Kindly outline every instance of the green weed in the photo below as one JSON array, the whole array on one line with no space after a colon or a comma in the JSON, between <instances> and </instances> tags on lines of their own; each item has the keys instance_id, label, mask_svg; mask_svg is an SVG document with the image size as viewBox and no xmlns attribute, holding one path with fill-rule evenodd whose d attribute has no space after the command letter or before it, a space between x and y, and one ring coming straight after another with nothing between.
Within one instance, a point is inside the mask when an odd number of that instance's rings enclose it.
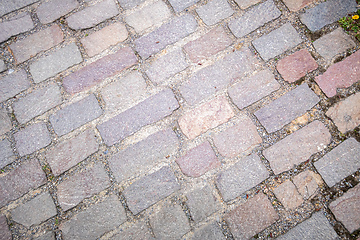
<instances>
[{"instance_id":1,"label":"green weed","mask_svg":"<svg viewBox=\"0 0 360 240\"><path fill-rule=\"evenodd\" d=\"M360 42L360 16L359 18L360 13L360 9L359 9L356 14L345 17L342 18L338 21L341 27L348 33L355 36Z\"/></svg>"}]
</instances>

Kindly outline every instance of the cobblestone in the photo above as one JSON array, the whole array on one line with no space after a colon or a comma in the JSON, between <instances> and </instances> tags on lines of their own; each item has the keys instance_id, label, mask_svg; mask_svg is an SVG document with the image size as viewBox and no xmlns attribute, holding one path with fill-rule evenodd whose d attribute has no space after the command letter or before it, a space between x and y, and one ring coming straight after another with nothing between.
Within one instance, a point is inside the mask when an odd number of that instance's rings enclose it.
<instances>
[{"instance_id":1,"label":"cobblestone","mask_svg":"<svg viewBox=\"0 0 360 240\"><path fill-rule=\"evenodd\" d=\"M133 8L138 5L139 5L146 1L144 0L118 0L118 1L120 4L122 8L129 9Z\"/></svg>"},{"instance_id":2,"label":"cobblestone","mask_svg":"<svg viewBox=\"0 0 360 240\"><path fill-rule=\"evenodd\" d=\"M276 196L280 201L285 208L287 210L291 210L296 208L300 206L303 202L302 196L300 195L295 186L291 181L287 180L278 186L273 190Z\"/></svg>"},{"instance_id":3,"label":"cobblestone","mask_svg":"<svg viewBox=\"0 0 360 240\"><path fill-rule=\"evenodd\" d=\"M319 188L316 179L317 178L314 172L308 170L306 171L301 173L294 177L293 182L296 186L297 189L302 196L304 200L311 198L316 192Z\"/></svg>"},{"instance_id":4,"label":"cobblestone","mask_svg":"<svg viewBox=\"0 0 360 240\"><path fill-rule=\"evenodd\" d=\"M11 37L16 35L30 30L34 28L34 24L29 14L21 14L7 21L0 23L0 42L6 41L7 40ZM1 8L0 10L0 16L1 14Z\"/></svg>"},{"instance_id":5,"label":"cobblestone","mask_svg":"<svg viewBox=\"0 0 360 240\"><path fill-rule=\"evenodd\" d=\"M197 13L206 25L213 25L226 18L231 16L234 12L230 5L229 4L226 0L213 0L195 10Z\"/></svg>"},{"instance_id":6,"label":"cobblestone","mask_svg":"<svg viewBox=\"0 0 360 240\"><path fill-rule=\"evenodd\" d=\"M241 9L245 9L260 2L262 0L235 0L235 1Z\"/></svg>"},{"instance_id":7,"label":"cobblestone","mask_svg":"<svg viewBox=\"0 0 360 240\"><path fill-rule=\"evenodd\" d=\"M55 240L55 236L53 232L48 232L38 237L34 238L34 240Z\"/></svg>"},{"instance_id":8,"label":"cobblestone","mask_svg":"<svg viewBox=\"0 0 360 240\"><path fill-rule=\"evenodd\" d=\"M2 239L4 240L8 240L12 239L12 235L10 230L9 229L5 215L1 215L0 218L0 231L2 234Z\"/></svg>"},{"instance_id":9,"label":"cobblestone","mask_svg":"<svg viewBox=\"0 0 360 240\"><path fill-rule=\"evenodd\" d=\"M215 222L208 224L199 228L199 229L195 231L193 236L189 239L194 240L199 240L203 239L212 240L225 240L226 238L223 234L220 228L216 222Z\"/></svg>"},{"instance_id":10,"label":"cobblestone","mask_svg":"<svg viewBox=\"0 0 360 240\"><path fill-rule=\"evenodd\" d=\"M30 83L24 70L20 70L16 72L15 72L4 77L0 78L0 102L2 102L14 96L30 87Z\"/></svg>"},{"instance_id":11,"label":"cobblestone","mask_svg":"<svg viewBox=\"0 0 360 240\"><path fill-rule=\"evenodd\" d=\"M359 167L359 162L357 157L360 153L360 145L354 138L349 138L334 149L328 153L322 158L318 161L313 164L324 180L328 185L330 187L334 186L338 182L347 176L351 174L356 171Z\"/></svg>"},{"instance_id":12,"label":"cobblestone","mask_svg":"<svg viewBox=\"0 0 360 240\"><path fill-rule=\"evenodd\" d=\"M5 139L1 141L0 142L0 169L4 167L15 160L16 157L15 156L13 152L11 147L11 143L6 139Z\"/></svg>"},{"instance_id":13,"label":"cobblestone","mask_svg":"<svg viewBox=\"0 0 360 240\"><path fill-rule=\"evenodd\" d=\"M79 7L79 3L75 0L49 0L51 1L44 2L40 4L36 11L36 13L41 23L46 24L50 23L72 11L78 7Z\"/></svg>"},{"instance_id":14,"label":"cobblestone","mask_svg":"<svg viewBox=\"0 0 360 240\"><path fill-rule=\"evenodd\" d=\"M155 240L150 233L146 224L142 222L141 222L134 225L127 229L123 230L118 234L117 234L110 238L112 240L124 239L139 240Z\"/></svg>"},{"instance_id":15,"label":"cobblestone","mask_svg":"<svg viewBox=\"0 0 360 240\"><path fill-rule=\"evenodd\" d=\"M290 11L298 11L303 8L315 1L316 0L303 0L299 1L295 0L284 0L285 5L289 8Z\"/></svg>"},{"instance_id":16,"label":"cobblestone","mask_svg":"<svg viewBox=\"0 0 360 240\"><path fill-rule=\"evenodd\" d=\"M2 72L6 70L7 68L3 60L0 59L0 72Z\"/></svg>"},{"instance_id":17,"label":"cobblestone","mask_svg":"<svg viewBox=\"0 0 360 240\"><path fill-rule=\"evenodd\" d=\"M0 17L6 14L29 5L32 4L36 2L38 2L38 0L15 0L17 1L11 0L5 0L1 3L3 3L0 9Z\"/></svg>"},{"instance_id":18,"label":"cobblestone","mask_svg":"<svg viewBox=\"0 0 360 240\"><path fill-rule=\"evenodd\" d=\"M8 117L7 113L5 109L0 109L0 135L2 135L9 131L12 127L12 126L9 116Z\"/></svg>"},{"instance_id":19,"label":"cobblestone","mask_svg":"<svg viewBox=\"0 0 360 240\"><path fill-rule=\"evenodd\" d=\"M169 0L169 1L171 5L175 11L176 12L180 12L189 7L195 4L201 0Z\"/></svg>"}]
</instances>

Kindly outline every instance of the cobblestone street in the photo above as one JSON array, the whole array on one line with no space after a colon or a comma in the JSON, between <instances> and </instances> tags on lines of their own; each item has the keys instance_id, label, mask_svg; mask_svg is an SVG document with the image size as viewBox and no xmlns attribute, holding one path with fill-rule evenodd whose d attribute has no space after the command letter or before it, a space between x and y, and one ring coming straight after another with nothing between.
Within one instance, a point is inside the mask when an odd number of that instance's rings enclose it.
<instances>
[{"instance_id":1,"label":"cobblestone street","mask_svg":"<svg viewBox=\"0 0 360 240\"><path fill-rule=\"evenodd\" d=\"M96 239L123 240L178 239L190 240L255 239L318 240L360 240L360 42L340 26L339 19L356 15L360 7L355 0L0 0L0 240L89 240Z\"/></svg>"}]
</instances>

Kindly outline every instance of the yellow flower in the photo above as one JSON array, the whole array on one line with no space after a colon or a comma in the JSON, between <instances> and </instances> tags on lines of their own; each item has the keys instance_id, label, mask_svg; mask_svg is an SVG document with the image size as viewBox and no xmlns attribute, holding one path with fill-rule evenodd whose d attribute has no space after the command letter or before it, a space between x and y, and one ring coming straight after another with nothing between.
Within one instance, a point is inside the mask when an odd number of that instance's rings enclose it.
<instances>
[{"instance_id":1,"label":"yellow flower","mask_svg":"<svg viewBox=\"0 0 360 240\"><path fill-rule=\"evenodd\" d=\"M359 19L359 15L355 15L351 17L353 18L351 19L357 20L355 19Z\"/></svg>"}]
</instances>

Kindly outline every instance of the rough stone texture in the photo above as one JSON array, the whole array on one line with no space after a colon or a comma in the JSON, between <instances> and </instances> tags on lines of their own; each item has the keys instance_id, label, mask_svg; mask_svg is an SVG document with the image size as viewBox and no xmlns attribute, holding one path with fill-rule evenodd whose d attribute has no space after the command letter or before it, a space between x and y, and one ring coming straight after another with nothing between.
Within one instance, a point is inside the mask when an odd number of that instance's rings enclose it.
<instances>
[{"instance_id":1,"label":"rough stone texture","mask_svg":"<svg viewBox=\"0 0 360 240\"><path fill-rule=\"evenodd\" d=\"M125 17L125 19L126 23L133 27L135 31L139 33L167 19L171 16L171 12L170 10L164 2L160 0L146 6L136 11Z\"/></svg>"},{"instance_id":2,"label":"rough stone texture","mask_svg":"<svg viewBox=\"0 0 360 240\"><path fill-rule=\"evenodd\" d=\"M150 80L158 84L162 83L168 79L169 78L187 68L189 65L186 61L185 54L179 49L171 52L155 60L147 70L146 73Z\"/></svg>"},{"instance_id":3,"label":"rough stone texture","mask_svg":"<svg viewBox=\"0 0 360 240\"><path fill-rule=\"evenodd\" d=\"M46 2L44 2L37 8L36 12L41 23L45 24L50 23L59 18L65 15L73 10L79 6L79 5L78 1L74 0L50 0Z\"/></svg>"},{"instance_id":4,"label":"rough stone texture","mask_svg":"<svg viewBox=\"0 0 360 240\"><path fill-rule=\"evenodd\" d=\"M127 200L127 204L132 213L136 215L147 208L181 188L174 174L169 167L164 167L159 170L149 175L148 175L133 183L123 191L123 194Z\"/></svg>"},{"instance_id":5,"label":"rough stone texture","mask_svg":"<svg viewBox=\"0 0 360 240\"><path fill-rule=\"evenodd\" d=\"M357 46L350 36L343 31L341 27L338 28L332 32L321 37L315 41L314 40L313 44L317 52L327 60L329 61L330 60L338 54L344 52L348 49Z\"/></svg>"},{"instance_id":6,"label":"rough stone texture","mask_svg":"<svg viewBox=\"0 0 360 240\"><path fill-rule=\"evenodd\" d=\"M356 171L360 166L360 162L358 161L358 157L360 154L360 143L354 139L350 138L345 141L328 153L322 158L318 161L314 163L314 165L322 177L328 185L330 187L334 186L335 184Z\"/></svg>"},{"instance_id":7,"label":"rough stone texture","mask_svg":"<svg viewBox=\"0 0 360 240\"><path fill-rule=\"evenodd\" d=\"M139 5L146 1L144 0L118 0L118 1L120 4L122 8L129 9L133 8L138 5Z\"/></svg>"},{"instance_id":8,"label":"rough stone texture","mask_svg":"<svg viewBox=\"0 0 360 240\"><path fill-rule=\"evenodd\" d=\"M0 169L4 167L15 160L16 158L13 152L11 147L11 143L6 139L0 141Z\"/></svg>"},{"instance_id":9,"label":"rough stone texture","mask_svg":"<svg viewBox=\"0 0 360 240\"><path fill-rule=\"evenodd\" d=\"M28 228L33 225L38 225L48 219L56 215L57 214L56 207L54 203L52 198L48 192L46 192L37 196L33 199L27 202L12 210L11 213L12 219L16 222L21 224Z\"/></svg>"},{"instance_id":10,"label":"rough stone texture","mask_svg":"<svg viewBox=\"0 0 360 240\"><path fill-rule=\"evenodd\" d=\"M214 138L214 143L220 154L226 157L231 158L238 156L238 155L250 152L254 147L262 142L262 138L259 135L256 127L249 117L243 116L241 120L237 125L233 126L218 134Z\"/></svg>"},{"instance_id":11,"label":"rough stone texture","mask_svg":"<svg viewBox=\"0 0 360 240\"><path fill-rule=\"evenodd\" d=\"M176 12L178 13L200 1L201 0L169 0L170 3L175 11Z\"/></svg>"},{"instance_id":12,"label":"rough stone texture","mask_svg":"<svg viewBox=\"0 0 360 240\"><path fill-rule=\"evenodd\" d=\"M54 114L49 117L50 121L56 133L61 136L68 133L77 128L99 117L104 111L101 109L97 100L93 94L83 99L70 105L63 108Z\"/></svg>"},{"instance_id":13,"label":"rough stone texture","mask_svg":"<svg viewBox=\"0 0 360 240\"><path fill-rule=\"evenodd\" d=\"M12 124L8 115L7 116L7 111L4 109L0 109L0 135L1 135L7 132L12 128Z\"/></svg>"},{"instance_id":14,"label":"rough stone texture","mask_svg":"<svg viewBox=\"0 0 360 240\"><path fill-rule=\"evenodd\" d=\"M332 97L336 95L336 88L345 88L349 87L356 82L360 81L360 76L358 73L360 70L360 51L357 51L350 56L346 58L342 61L334 64L329 67L325 73L319 76L315 77L315 80L322 90L328 97Z\"/></svg>"},{"instance_id":15,"label":"rough stone texture","mask_svg":"<svg viewBox=\"0 0 360 240\"><path fill-rule=\"evenodd\" d=\"M203 239L210 240L226 240L226 238L223 234L219 225L215 222L208 224L199 228L195 231L193 236L189 239L192 240L205 240Z\"/></svg>"},{"instance_id":16,"label":"rough stone texture","mask_svg":"<svg viewBox=\"0 0 360 240\"><path fill-rule=\"evenodd\" d=\"M25 90L30 87L30 83L24 70L20 70L16 72L5 76L5 77L0 78L0 102L2 102L8 99L9 98L13 97L22 91Z\"/></svg>"},{"instance_id":17,"label":"rough stone texture","mask_svg":"<svg viewBox=\"0 0 360 240\"><path fill-rule=\"evenodd\" d=\"M355 128L356 127L360 124L360 93L355 93L357 94L352 95L344 100L337 103L329 109L326 113L326 115L330 117L334 122L340 131L344 133Z\"/></svg>"},{"instance_id":18,"label":"rough stone texture","mask_svg":"<svg viewBox=\"0 0 360 240\"><path fill-rule=\"evenodd\" d=\"M194 109L188 112L181 116L178 122L182 131L188 138L192 139L203 133L224 123L234 116L234 113L231 107L227 101L225 97L221 96L201 105Z\"/></svg>"},{"instance_id":19,"label":"rough stone texture","mask_svg":"<svg viewBox=\"0 0 360 240\"><path fill-rule=\"evenodd\" d=\"M309 30L313 31L317 31L326 25L335 22L340 18L345 16L349 13L356 11L356 5L357 7L356 1L350 0L329 0L318 5L313 8L307 9L304 13L300 15L300 20L307 26Z\"/></svg>"},{"instance_id":20,"label":"rough stone texture","mask_svg":"<svg viewBox=\"0 0 360 240\"><path fill-rule=\"evenodd\" d=\"M279 218L277 214L272 205L268 199L267 196L262 193L259 193L254 197L248 200L243 204L233 210L225 216L225 220L228 224L231 232L236 239L248 239L257 233L261 231L266 228L272 224Z\"/></svg>"},{"instance_id":21,"label":"rough stone texture","mask_svg":"<svg viewBox=\"0 0 360 240\"><path fill-rule=\"evenodd\" d=\"M98 31L93 33L86 37L82 39L81 40L81 44L82 43L86 51L90 58L91 57L97 55L111 46L115 45L120 42L122 42L127 39L128 35L128 33L124 24L120 23L115 23L106 27L105 27Z\"/></svg>"},{"instance_id":22,"label":"rough stone texture","mask_svg":"<svg viewBox=\"0 0 360 240\"><path fill-rule=\"evenodd\" d=\"M244 159L240 160L233 166L224 171L219 174L216 180L216 184L224 200L225 201L229 201L239 196L243 193L248 190L265 180L269 175L269 173L266 168L262 163L260 159L257 155L253 154Z\"/></svg>"},{"instance_id":23,"label":"rough stone texture","mask_svg":"<svg viewBox=\"0 0 360 240\"><path fill-rule=\"evenodd\" d=\"M197 177L201 176L207 172L220 166L220 162L217 158L210 144L207 141L188 151L184 156L177 159L176 161L180 168L182 172L186 175L190 177Z\"/></svg>"},{"instance_id":24,"label":"rough stone texture","mask_svg":"<svg viewBox=\"0 0 360 240\"><path fill-rule=\"evenodd\" d=\"M75 30L90 28L106 20L115 16L119 13L116 3L112 0L105 0L85 8L73 14L66 18L68 23L69 27Z\"/></svg>"},{"instance_id":25,"label":"rough stone texture","mask_svg":"<svg viewBox=\"0 0 360 240\"><path fill-rule=\"evenodd\" d=\"M87 130L77 136L66 141L60 143L51 149L47 151L45 156L52 170L52 173L56 176L62 173L72 167L86 158L97 151L99 147L96 141L93 130Z\"/></svg>"},{"instance_id":26,"label":"rough stone texture","mask_svg":"<svg viewBox=\"0 0 360 240\"><path fill-rule=\"evenodd\" d=\"M242 109L256 102L266 96L270 94L280 88L280 84L276 81L274 75L267 69L265 69L248 78L242 79L242 81L234 85L228 89L229 96L236 106L240 109Z\"/></svg>"},{"instance_id":27,"label":"rough stone texture","mask_svg":"<svg viewBox=\"0 0 360 240\"><path fill-rule=\"evenodd\" d=\"M28 95L22 98L18 101L13 104L13 107L16 118L22 125L27 122L33 118L40 115L44 113L50 109L60 104L62 101L60 89L56 84L51 84L44 88L35 90Z\"/></svg>"},{"instance_id":28,"label":"rough stone texture","mask_svg":"<svg viewBox=\"0 0 360 240\"><path fill-rule=\"evenodd\" d=\"M128 240L155 240L150 233L147 226L144 222L139 222L126 229L121 229L120 233L117 234L111 237L110 240L123 240L121 239Z\"/></svg>"},{"instance_id":29,"label":"rough stone texture","mask_svg":"<svg viewBox=\"0 0 360 240\"><path fill-rule=\"evenodd\" d=\"M272 146L264 150L263 153L266 158L270 163L270 165L276 175L277 174L289 170L300 163L306 161L313 154L326 148L326 146L331 142L331 136L328 129L324 125L324 124L318 121L315 121L307 126L297 131L281 140Z\"/></svg>"},{"instance_id":30,"label":"rough stone texture","mask_svg":"<svg viewBox=\"0 0 360 240\"><path fill-rule=\"evenodd\" d=\"M252 42L255 48L260 54L262 58L266 61L294 47L301 43L301 39L298 33L290 23L286 23L286 24L268 34L261 37L257 39Z\"/></svg>"},{"instance_id":31,"label":"rough stone texture","mask_svg":"<svg viewBox=\"0 0 360 240\"><path fill-rule=\"evenodd\" d=\"M135 40L134 42L136 46L136 50L141 57L145 59L163 49L168 45L172 44L194 32L198 25L194 17L187 14L188 15L183 15L172 20L168 23L164 24L156 30L150 33Z\"/></svg>"},{"instance_id":32,"label":"rough stone texture","mask_svg":"<svg viewBox=\"0 0 360 240\"><path fill-rule=\"evenodd\" d=\"M235 36L239 38L244 36L250 33L258 28L262 26L266 23L275 19L279 17L281 14L280 10L274 4L273 0L269 0L265 2L254 7L245 13L240 17L230 21L229 23L229 27L232 32ZM263 16L260 19L259 16Z\"/></svg>"},{"instance_id":33,"label":"rough stone texture","mask_svg":"<svg viewBox=\"0 0 360 240\"><path fill-rule=\"evenodd\" d=\"M191 213L192 218L195 222L199 222L203 220L218 210L219 210L220 206L212 192L212 191L208 185L200 189L197 189L186 195L187 199L187 204L190 210L190 215Z\"/></svg>"},{"instance_id":34,"label":"rough stone texture","mask_svg":"<svg viewBox=\"0 0 360 240\"><path fill-rule=\"evenodd\" d=\"M9 21L5 21L1 23L0 24L0 43L7 40L8 39L13 36L30 30L35 27L30 16L30 14L19 14L19 15L15 17L10 19ZM1 7L5 5L3 3L0 7L0 16L1 14Z\"/></svg>"},{"instance_id":35,"label":"rough stone texture","mask_svg":"<svg viewBox=\"0 0 360 240\"><path fill-rule=\"evenodd\" d=\"M227 55L222 59L218 61L214 64L198 71L187 81L182 84L179 89L182 95L185 99L190 105L194 105L204 99L210 96L223 89L236 79L240 78L249 73L254 71L259 62L253 54L247 49L236 51L231 53Z\"/></svg>"},{"instance_id":36,"label":"rough stone texture","mask_svg":"<svg viewBox=\"0 0 360 240\"><path fill-rule=\"evenodd\" d=\"M235 1L241 9L245 9L260 2L262 0L235 0Z\"/></svg>"},{"instance_id":37,"label":"rough stone texture","mask_svg":"<svg viewBox=\"0 0 360 240\"><path fill-rule=\"evenodd\" d=\"M207 26L208 25L213 25L217 23L226 18L230 17L234 12L230 5L229 4L226 0L212 0L206 4L196 9L197 13Z\"/></svg>"},{"instance_id":38,"label":"rough stone texture","mask_svg":"<svg viewBox=\"0 0 360 240\"><path fill-rule=\"evenodd\" d=\"M123 112L111 119L97 126L98 129L106 145L110 146L118 142L134 133L144 126L150 124L154 123L167 116L171 114L175 110L179 107L178 103L173 92L169 89L166 89L157 94L150 97L145 100L137 105Z\"/></svg>"},{"instance_id":39,"label":"rough stone texture","mask_svg":"<svg viewBox=\"0 0 360 240\"><path fill-rule=\"evenodd\" d=\"M53 25L50 27L35 33L31 35L26 38L11 44L9 46L15 59L18 64L23 62L35 56L42 51L47 50L57 45L63 41L64 37L63 33L58 25Z\"/></svg>"},{"instance_id":40,"label":"rough stone texture","mask_svg":"<svg viewBox=\"0 0 360 240\"><path fill-rule=\"evenodd\" d=\"M133 65L137 63L137 58L134 53L130 47L126 47L121 49L115 53L104 57L94 62L67 76L63 80L63 85L65 89L68 93L73 94L86 90L101 82L105 79L109 77L113 76L119 73Z\"/></svg>"},{"instance_id":41,"label":"rough stone texture","mask_svg":"<svg viewBox=\"0 0 360 240\"><path fill-rule=\"evenodd\" d=\"M84 199L92 196L93 195L110 186L110 182L107 174L101 164L97 163L93 167L68 178L68 179L60 183L57 187L57 195L60 206L65 211L75 206L79 203Z\"/></svg>"},{"instance_id":42,"label":"rough stone texture","mask_svg":"<svg viewBox=\"0 0 360 240\"><path fill-rule=\"evenodd\" d=\"M183 235L189 231L190 231L190 227L189 222L185 214L182 209L179 205L174 205L170 206L165 206L159 211L154 215L150 216L150 225L152 226L156 239L179 239Z\"/></svg>"},{"instance_id":43,"label":"rough stone texture","mask_svg":"<svg viewBox=\"0 0 360 240\"><path fill-rule=\"evenodd\" d=\"M286 81L291 83L296 81L303 77L308 73L318 68L318 65L311 55L307 50L303 49L299 51L295 52L295 53L280 60L277 65L277 69L284 79Z\"/></svg>"},{"instance_id":44,"label":"rough stone texture","mask_svg":"<svg viewBox=\"0 0 360 240\"><path fill-rule=\"evenodd\" d=\"M186 44L184 47L185 52L188 54L190 60L195 63L205 59L223 50L231 44L232 44L232 39L228 36L223 27L218 27L213 29L209 32L197 39Z\"/></svg>"},{"instance_id":45,"label":"rough stone texture","mask_svg":"<svg viewBox=\"0 0 360 240\"><path fill-rule=\"evenodd\" d=\"M140 101L144 96L146 92L147 86L146 82L141 73L137 71L135 71L121 78L105 87L101 90L101 94L106 104L106 108L109 110L114 110L118 109L121 110L125 110L135 105L140 102Z\"/></svg>"},{"instance_id":46,"label":"rough stone texture","mask_svg":"<svg viewBox=\"0 0 360 240\"><path fill-rule=\"evenodd\" d=\"M166 129L168 130L161 131L149 136L149 137L144 140L133 145L111 157L108 161L113 174L117 181L120 182L129 178L137 173L141 172L146 169L152 167L158 163L158 162L163 161L168 158L177 150L179 145L179 141L175 133L170 129Z\"/></svg>"},{"instance_id":47,"label":"rough stone texture","mask_svg":"<svg viewBox=\"0 0 360 240\"><path fill-rule=\"evenodd\" d=\"M302 197L297 190L294 184L289 180L287 180L275 188L273 191L282 204L285 208L287 210L292 210L298 207L302 204L303 200Z\"/></svg>"},{"instance_id":48,"label":"rough stone texture","mask_svg":"<svg viewBox=\"0 0 360 240\"><path fill-rule=\"evenodd\" d=\"M29 5L34 3L39 1L37 0L3 0L1 5L0 8L0 17L6 14Z\"/></svg>"},{"instance_id":49,"label":"rough stone texture","mask_svg":"<svg viewBox=\"0 0 360 240\"><path fill-rule=\"evenodd\" d=\"M35 84L45 80L50 77L54 76L64 70L72 66L81 62L82 60L82 56L75 43L72 43L68 45L51 53L44 57L37 60L30 65L30 72L33 77Z\"/></svg>"},{"instance_id":50,"label":"rough stone texture","mask_svg":"<svg viewBox=\"0 0 360 240\"><path fill-rule=\"evenodd\" d=\"M312 217L299 224L289 231L283 235L280 236L276 239L281 240L293 240L316 239L324 239L331 240L340 239L322 212L317 212L312 215Z\"/></svg>"},{"instance_id":51,"label":"rough stone texture","mask_svg":"<svg viewBox=\"0 0 360 240\"><path fill-rule=\"evenodd\" d=\"M360 205L360 186L359 184L353 188L349 190L342 196L330 204L330 209L333 213L338 221L342 222L349 231L351 233L356 230L360 228L360 210L358 206Z\"/></svg>"},{"instance_id":52,"label":"rough stone texture","mask_svg":"<svg viewBox=\"0 0 360 240\"><path fill-rule=\"evenodd\" d=\"M55 240L55 236L53 232L48 232L38 237L32 238L35 240Z\"/></svg>"},{"instance_id":53,"label":"rough stone texture","mask_svg":"<svg viewBox=\"0 0 360 240\"><path fill-rule=\"evenodd\" d=\"M126 214L124 209L121 203L117 197L112 195L104 201L91 206L76 215L66 222L61 224L59 228L62 232L63 236L65 240L70 240L97 239L103 234L113 229L121 224L126 221Z\"/></svg>"},{"instance_id":54,"label":"rough stone texture","mask_svg":"<svg viewBox=\"0 0 360 240\"><path fill-rule=\"evenodd\" d=\"M314 172L307 170L306 171L301 173L298 175L294 177L293 182L295 185L297 189L304 199L306 200L310 198L316 193L319 188L317 183L316 178L319 178Z\"/></svg>"},{"instance_id":55,"label":"rough stone texture","mask_svg":"<svg viewBox=\"0 0 360 240\"><path fill-rule=\"evenodd\" d=\"M7 68L3 60L0 59L0 72L2 72L6 70Z\"/></svg>"},{"instance_id":56,"label":"rough stone texture","mask_svg":"<svg viewBox=\"0 0 360 240\"><path fill-rule=\"evenodd\" d=\"M310 109L320 101L319 97L310 89L306 83L299 86L293 90L289 92L257 111L255 115L261 123L266 129L269 133L276 131L280 129L286 124L290 122L294 119L306 113L306 111Z\"/></svg>"},{"instance_id":57,"label":"rough stone texture","mask_svg":"<svg viewBox=\"0 0 360 240\"><path fill-rule=\"evenodd\" d=\"M45 183L46 177L44 173L41 169L40 165L36 159L32 159L25 162L18 167L7 174L0 176L0 207L4 206L11 201L16 199L27 193L30 189L34 189Z\"/></svg>"},{"instance_id":58,"label":"rough stone texture","mask_svg":"<svg viewBox=\"0 0 360 240\"><path fill-rule=\"evenodd\" d=\"M30 154L44 147L45 147L51 143L51 140L50 135L45 123L41 122L42 123L38 123L28 126L25 128L14 134L14 136L16 143L16 147L18 151L20 156L24 156L25 155Z\"/></svg>"},{"instance_id":59,"label":"rough stone texture","mask_svg":"<svg viewBox=\"0 0 360 240\"><path fill-rule=\"evenodd\" d=\"M299 10L305 7L315 1L316 0L284 0L285 5L289 8L290 11L294 11L294 12Z\"/></svg>"},{"instance_id":60,"label":"rough stone texture","mask_svg":"<svg viewBox=\"0 0 360 240\"><path fill-rule=\"evenodd\" d=\"M0 218L0 224L1 240L10 240L12 239L12 235L10 230L9 229L5 215L1 215Z\"/></svg>"}]
</instances>

